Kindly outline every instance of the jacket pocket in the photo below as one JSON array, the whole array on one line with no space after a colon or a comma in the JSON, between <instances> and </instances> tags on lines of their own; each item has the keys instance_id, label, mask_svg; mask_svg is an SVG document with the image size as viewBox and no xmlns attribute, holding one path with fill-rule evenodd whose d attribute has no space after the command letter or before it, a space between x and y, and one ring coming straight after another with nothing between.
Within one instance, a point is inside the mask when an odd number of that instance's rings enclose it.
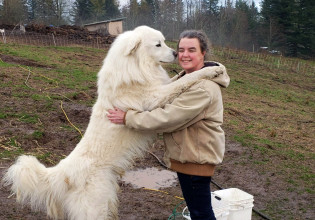
<instances>
[{"instance_id":1,"label":"jacket pocket","mask_svg":"<svg viewBox=\"0 0 315 220\"><path fill-rule=\"evenodd\" d=\"M177 160L179 160L179 156L181 155L181 146L177 143L172 134L173 133L164 133L164 138L166 149L165 153L165 157L169 159L171 158Z\"/></svg>"},{"instance_id":2,"label":"jacket pocket","mask_svg":"<svg viewBox=\"0 0 315 220\"><path fill-rule=\"evenodd\" d=\"M175 146L180 150L181 150L181 145L182 139L180 138L181 139L177 138L182 136L177 135L176 137L176 133L178 132L173 132L175 133L171 133L171 137L173 141Z\"/></svg>"},{"instance_id":3,"label":"jacket pocket","mask_svg":"<svg viewBox=\"0 0 315 220\"><path fill-rule=\"evenodd\" d=\"M178 155L177 153L176 158L171 157L183 163L186 162L199 162L199 148L198 131L198 127L194 126L190 127L177 132L172 133L172 137L177 146L179 150Z\"/></svg>"}]
</instances>

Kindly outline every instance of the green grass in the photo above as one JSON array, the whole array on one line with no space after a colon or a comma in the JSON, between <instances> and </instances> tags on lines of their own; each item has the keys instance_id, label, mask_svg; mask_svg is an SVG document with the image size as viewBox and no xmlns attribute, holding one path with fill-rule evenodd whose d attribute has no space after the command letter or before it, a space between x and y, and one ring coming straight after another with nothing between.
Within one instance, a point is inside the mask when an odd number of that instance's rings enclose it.
<instances>
[{"instance_id":1,"label":"green grass","mask_svg":"<svg viewBox=\"0 0 315 220\"><path fill-rule=\"evenodd\" d=\"M45 95L37 94L33 94L32 96L31 94L31 98L36 101L41 101L46 100L49 98Z\"/></svg>"},{"instance_id":2,"label":"green grass","mask_svg":"<svg viewBox=\"0 0 315 220\"><path fill-rule=\"evenodd\" d=\"M6 112L2 112L5 110L0 110L0 119L4 119L13 118L17 120L18 121L29 124L34 124L38 123L39 120L39 116L37 114L29 113L16 113L8 112L11 110L6 110Z\"/></svg>"},{"instance_id":3,"label":"green grass","mask_svg":"<svg viewBox=\"0 0 315 220\"><path fill-rule=\"evenodd\" d=\"M9 150L4 150L0 151L0 159L14 159L18 156L19 156L25 153L25 151L21 148L15 148L17 149Z\"/></svg>"},{"instance_id":4,"label":"green grass","mask_svg":"<svg viewBox=\"0 0 315 220\"><path fill-rule=\"evenodd\" d=\"M4 119L7 118L8 115L6 113L0 112L0 119Z\"/></svg>"},{"instance_id":5,"label":"green grass","mask_svg":"<svg viewBox=\"0 0 315 220\"><path fill-rule=\"evenodd\" d=\"M1 60L0 61L0 67L8 67L13 66L13 65L5 62Z\"/></svg>"},{"instance_id":6,"label":"green grass","mask_svg":"<svg viewBox=\"0 0 315 220\"><path fill-rule=\"evenodd\" d=\"M45 153L37 155L37 158L42 161L47 161L50 157L52 153L50 152L46 152L48 153Z\"/></svg>"},{"instance_id":7,"label":"green grass","mask_svg":"<svg viewBox=\"0 0 315 220\"><path fill-rule=\"evenodd\" d=\"M18 120L22 122L34 124L37 123L39 118L38 115L23 113L25 114L22 113L13 115L14 117L18 117Z\"/></svg>"},{"instance_id":8,"label":"green grass","mask_svg":"<svg viewBox=\"0 0 315 220\"><path fill-rule=\"evenodd\" d=\"M25 152L18 142L16 137L9 137L11 138L7 138L1 141L0 144L2 144L5 148L5 149L0 151L0 159L4 158L7 159L13 159L18 156L25 153Z\"/></svg>"},{"instance_id":9,"label":"green grass","mask_svg":"<svg viewBox=\"0 0 315 220\"><path fill-rule=\"evenodd\" d=\"M37 130L32 133L32 138L37 139L37 140L42 138L44 134L45 133L41 131L37 131Z\"/></svg>"},{"instance_id":10,"label":"green grass","mask_svg":"<svg viewBox=\"0 0 315 220\"><path fill-rule=\"evenodd\" d=\"M244 146L250 146L253 139L254 140L256 138L255 135L245 132L241 131L238 131L236 135L235 134L234 139L240 143Z\"/></svg>"},{"instance_id":11,"label":"green grass","mask_svg":"<svg viewBox=\"0 0 315 220\"><path fill-rule=\"evenodd\" d=\"M14 56L17 57L28 58L34 61L41 61L45 62L49 60L51 59L47 53L45 55L46 50L40 47L34 46L24 46L20 47L19 45L15 45L13 46L9 44L3 44L5 45L1 45L0 52L1 53Z\"/></svg>"},{"instance_id":12,"label":"green grass","mask_svg":"<svg viewBox=\"0 0 315 220\"><path fill-rule=\"evenodd\" d=\"M86 74L86 72L79 69L76 69L72 70L67 70L66 74L68 75L68 76L65 81L62 82L63 84L69 88L79 90L85 91L89 89L87 83L88 82L96 82L97 77L96 76L96 72L92 74ZM69 80L69 78L71 79L73 80Z\"/></svg>"}]
</instances>

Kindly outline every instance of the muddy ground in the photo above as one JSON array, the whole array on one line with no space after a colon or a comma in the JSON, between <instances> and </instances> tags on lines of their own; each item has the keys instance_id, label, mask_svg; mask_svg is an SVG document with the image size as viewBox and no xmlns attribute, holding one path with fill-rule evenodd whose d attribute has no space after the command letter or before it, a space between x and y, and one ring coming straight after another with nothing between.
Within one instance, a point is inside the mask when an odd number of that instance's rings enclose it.
<instances>
[{"instance_id":1,"label":"muddy ground","mask_svg":"<svg viewBox=\"0 0 315 220\"><path fill-rule=\"evenodd\" d=\"M50 167L61 158L69 154L79 141L80 136L75 130L64 127L68 123L63 113L60 109L60 102L53 102L49 107L41 102L30 98L31 93L18 101L14 96L13 86L1 88L0 97L2 108L10 109L11 113L28 112L36 112L39 116L33 124L27 123L19 118L7 116L0 119L0 143L2 148L8 147L7 143L13 141L17 147L22 146L25 151L47 156L40 159ZM242 147L239 143L231 141L233 133L228 128L224 127L227 135L226 152L224 162L217 167L213 180L224 188L238 188L254 195L254 208L258 210L265 210L270 202L281 198L283 191L278 188L284 188L285 182L278 181L273 170L263 173L244 165L248 157L258 156L247 148ZM174 208L182 201L175 196L182 196L178 183L172 187L160 189L169 194L143 189L135 189L131 185L120 182L119 204L119 215L121 220L145 220L149 219L164 220L168 219ZM76 94L63 100L63 106L72 122L84 131L88 123L92 107L84 104L85 101L92 100L96 97L96 86L91 85L89 92ZM10 196L9 188L2 187L0 191L0 219L12 219L35 220L47 219L44 213L31 211L29 207L22 207L16 204L14 196ZM25 73L18 69L8 69L0 75L0 81L16 84L22 84L25 80ZM159 169L165 169L156 158L146 152L143 157L136 160L134 169L138 168L155 167ZM5 62L15 64L21 64L31 66L42 65L35 62L2 55L1 59ZM294 194L290 194L288 200L284 201L282 211L295 209L297 205ZM154 146L147 149L160 158L163 154L163 142L159 139ZM1 158L0 166L2 174L9 165L13 163L13 158ZM312 213L304 213L302 218L298 212L293 219L312 219ZM305 195L299 195L299 205L309 203L309 197ZM41 137L32 136L39 126L44 130ZM15 140L9 139L13 134L24 138ZM263 219L254 213L252 219L256 220ZM56 88L53 92L56 94L61 93L60 88ZM213 191L218 189L215 185L211 185ZM30 79L29 85L35 86ZM182 204L177 211L182 211ZM14 75L10 73L10 71L14 71ZM267 177L269 182L264 181ZM281 217L277 219L287 219ZM54 111L50 110L53 106Z\"/></svg>"},{"instance_id":2,"label":"muddy ground","mask_svg":"<svg viewBox=\"0 0 315 220\"><path fill-rule=\"evenodd\" d=\"M180 187L178 182L171 187L165 188L160 188L161 192L140 188L135 188L120 180L119 207L119 216L121 220L154 220L179 219L185 219L177 214L176 218L170 217L174 211L175 207L178 206L175 212L181 212L186 205L178 205L183 201L176 197L182 197ZM224 163L218 168L213 180L222 187L230 188L235 187L243 190L253 195L255 200L255 208L264 207L264 203L269 199L265 188L256 184L262 177L250 169L246 170L235 165L230 159L236 156L245 153L240 151L237 143L227 142L227 152ZM14 219L37 220L47 219L44 213L38 212L34 212L28 207L20 207L15 201L14 196L10 196L9 188L3 187L0 192L0 200L1 208L0 219ZM139 169L150 167L154 167L160 170L165 169L156 158L149 153L145 153L144 157L140 158L135 161L135 165L132 169ZM163 141L157 141L155 145L148 150L161 159L163 155ZM1 162L1 171L3 172L10 163ZM65 136L61 138L67 142L75 137L69 137ZM254 213L252 219L256 220L263 219ZM212 191L220 189L214 185L211 184ZM71 149L73 146L63 146L67 149Z\"/></svg>"}]
</instances>

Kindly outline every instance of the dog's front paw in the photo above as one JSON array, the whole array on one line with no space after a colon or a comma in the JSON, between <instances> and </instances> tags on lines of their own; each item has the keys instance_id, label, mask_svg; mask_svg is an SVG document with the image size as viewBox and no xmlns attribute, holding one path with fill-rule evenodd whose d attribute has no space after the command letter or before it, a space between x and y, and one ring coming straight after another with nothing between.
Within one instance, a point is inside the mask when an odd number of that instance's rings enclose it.
<instances>
[{"instance_id":1,"label":"dog's front paw","mask_svg":"<svg viewBox=\"0 0 315 220\"><path fill-rule=\"evenodd\" d=\"M214 77L218 77L219 75L223 74L224 71L222 67L218 67L215 71Z\"/></svg>"},{"instance_id":2,"label":"dog's front paw","mask_svg":"<svg viewBox=\"0 0 315 220\"><path fill-rule=\"evenodd\" d=\"M196 71L192 74L186 74L185 77L187 77L191 79L192 80L208 79L212 79L219 76L220 75L224 73L224 67L222 66L213 66L209 67L206 67Z\"/></svg>"},{"instance_id":3,"label":"dog's front paw","mask_svg":"<svg viewBox=\"0 0 315 220\"><path fill-rule=\"evenodd\" d=\"M206 75L207 77L205 78L211 79L217 77L222 74L224 73L224 67L218 66L214 66L216 67L207 67L202 70L206 71Z\"/></svg>"}]
</instances>

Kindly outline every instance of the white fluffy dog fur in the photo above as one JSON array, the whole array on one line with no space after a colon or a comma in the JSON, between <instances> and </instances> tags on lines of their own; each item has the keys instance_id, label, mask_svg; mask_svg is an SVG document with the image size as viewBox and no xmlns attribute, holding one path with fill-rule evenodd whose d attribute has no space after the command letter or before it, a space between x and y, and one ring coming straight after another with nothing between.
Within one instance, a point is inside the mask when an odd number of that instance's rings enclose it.
<instances>
[{"instance_id":1,"label":"white fluffy dog fur","mask_svg":"<svg viewBox=\"0 0 315 220\"><path fill-rule=\"evenodd\" d=\"M162 33L146 26L141 26L131 31L127 31L117 37L109 51L98 74L98 97L92 111L91 118L84 136L72 152L55 166L51 167L45 167L35 157L23 155L8 169L3 179L5 185L11 185L12 192L16 194L17 201L23 204L30 204L33 209L45 211L51 219L92 220L103 219L118 219L117 179L131 166L135 157L139 157L147 146L152 143L156 136L154 132L141 132L122 125L111 124L107 117L107 111L115 106L124 110L133 109L141 111L153 109L162 106L171 101L198 80L204 78L212 78L222 72L223 66L211 67L212 72L200 70L193 74L189 74L173 82L162 67L161 63L174 61L176 55L175 51L166 46Z\"/></svg>"}]
</instances>

